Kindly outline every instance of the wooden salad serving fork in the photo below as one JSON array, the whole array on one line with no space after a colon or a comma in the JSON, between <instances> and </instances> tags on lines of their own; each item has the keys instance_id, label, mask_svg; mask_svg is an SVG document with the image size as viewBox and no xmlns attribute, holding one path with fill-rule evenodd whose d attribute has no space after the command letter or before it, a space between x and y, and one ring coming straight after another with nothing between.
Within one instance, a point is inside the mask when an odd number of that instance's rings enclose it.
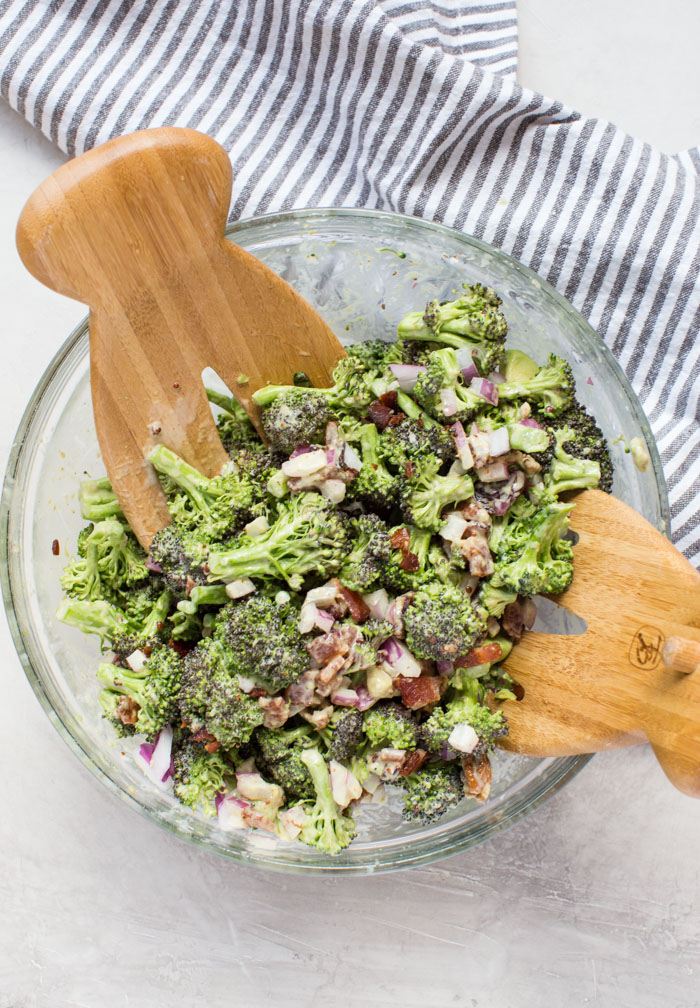
<instances>
[{"instance_id":1,"label":"wooden salad serving fork","mask_svg":"<svg viewBox=\"0 0 700 1008\"><path fill-rule=\"evenodd\" d=\"M250 395L266 383L289 383L295 371L304 370L316 386L328 386L335 362L345 354L340 343L315 311L270 269L223 237L233 181L228 154L209 137L188 129L165 128L142 131L111 141L63 165L36 190L24 208L17 229L17 247L28 270L48 287L89 305L91 380L96 429L106 469L129 523L146 549L156 531L170 522L165 499L146 455L161 442L207 475L217 474L228 459L219 439L201 378L203 368L212 367L233 391L259 430L259 415ZM626 504L595 489L578 494L571 524L577 535L574 584L556 600L584 620L588 628L578 636L528 632L506 660L506 668L525 689L524 700L504 703L511 730L504 747L529 756L557 756L591 752L650 741L667 776L682 791L700 798L700 575L658 531Z\"/></svg>"}]
</instances>

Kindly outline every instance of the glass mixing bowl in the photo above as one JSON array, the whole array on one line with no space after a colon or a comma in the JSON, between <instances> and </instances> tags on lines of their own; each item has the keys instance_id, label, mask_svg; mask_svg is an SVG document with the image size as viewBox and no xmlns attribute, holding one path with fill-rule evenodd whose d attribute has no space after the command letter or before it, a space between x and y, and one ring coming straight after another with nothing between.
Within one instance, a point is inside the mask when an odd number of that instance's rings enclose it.
<instances>
[{"instance_id":1,"label":"glass mixing bowl","mask_svg":"<svg viewBox=\"0 0 700 1008\"><path fill-rule=\"evenodd\" d=\"M469 801L430 827L402 823L394 788L386 805L365 805L358 816L359 835L351 847L333 859L300 844L284 844L262 834L223 833L215 820L200 819L183 809L170 794L156 790L133 761L133 745L117 739L101 716L95 672L99 653L96 641L58 623L53 617L61 597L59 576L82 522L76 494L80 480L102 473L91 408L87 319L67 339L41 380L22 419L9 464L2 497L2 585L15 645L33 689L57 730L92 773L124 801L176 835L236 860L281 870L367 873L418 865L466 849L528 813L570 779L590 757L537 760L496 753L492 796L484 806ZM229 236L272 268L313 304L345 344L377 337L393 338L401 316L435 298L446 300L462 282L488 282L501 295L511 334L508 341L541 361L552 351L571 361L581 399L593 411L609 439L641 437L647 444L653 464L642 474L622 450L615 450L616 473L614 491L660 529L667 530L667 503L662 473L652 434L638 402L618 364L584 319L540 278L507 255L449 228L398 215L360 210L308 210L266 216L231 225ZM52 556L52 540L61 543L61 556Z\"/></svg>"}]
</instances>

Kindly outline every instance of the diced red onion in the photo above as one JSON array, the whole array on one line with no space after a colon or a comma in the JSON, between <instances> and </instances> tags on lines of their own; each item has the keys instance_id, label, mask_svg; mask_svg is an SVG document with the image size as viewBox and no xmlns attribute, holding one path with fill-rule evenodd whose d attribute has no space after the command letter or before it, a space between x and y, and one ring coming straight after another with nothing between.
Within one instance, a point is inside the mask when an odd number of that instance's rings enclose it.
<instances>
[{"instance_id":1,"label":"diced red onion","mask_svg":"<svg viewBox=\"0 0 700 1008\"><path fill-rule=\"evenodd\" d=\"M215 808L217 812L221 804L227 796L225 789L220 789L215 795L214 800Z\"/></svg>"},{"instance_id":2,"label":"diced red onion","mask_svg":"<svg viewBox=\"0 0 700 1008\"><path fill-rule=\"evenodd\" d=\"M162 566L156 563L151 560L150 555L146 559L145 564L146 568L151 572L159 574L163 573L163 569Z\"/></svg>"},{"instance_id":3,"label":"diced red onion","mask_svg":"<svg viewBox=\"0 0 700 1008\"><path fill-rule=\"evenodd\" d=\"M467 527L467 521L459 514L453 513L448 516L440 530L440 536L448 542L457 542L462 538Z\"/></svg>"},{"instance_id":4,"label":"diced red onion","mask_svg":"<svg viewBox=\"0 0 700 1008\"><path fill-rule=\"evenodd\" d=\"M508 430L505 425L489 432L488 436L489 438L490 452L492 457L497 457L507 453L510 449L510 443Z\"/></svg>"},{"instance_id":5,"label":"diced red onion","mask_svg":"<svg viewBox=\"0 0 700 1008\"><path fill-rule=\"evenodd\" d=\"M438 674L442 675L451 676L454 672L454 662L447 660L439 660L436 664Z\"/></svg>"},{"instance_id":6,"label":"diced red onion","mask_svg":"<svg viewBox=\"0 0 700 1008\"><path fill-rule=\"evenodd\" d=\"M468 381L473 377L478 376L479 372L477 367L471 350L467 347L463 347L455 350L455 355L458 364L466 381Z\"/></svg>"},{"instance_id":7,"label":"diced red onion","mask_svg":"<svg viewBox=\"0 0 700 1008\"><path fill-rule=\"evenodd\" d=\"M455 415L458 411L458 404L454 389L440 389L441 410L442 414L447 417Z\"/></svg>"},{"instance_id":8,"label":"diced red onion","mask_svg":"<svg viewBox=\"0 0 700 1008\"><path fill-rule=\"evenodd\" d=\"M307 445L298 445L290 455L288 459L293 459L300 455L308 453L312 450L311 446Z\"/></svg>"},{"instance_id":9,"label":"diced red onion","mask_svg":"<svg viewBox=\"0 0 700 1008\"><path fill-rule=\"evenodd\" d=\"M535 420L531 418L525 418L517 421L524 426L542 430L542 426Z\"/></svg>"},{"instance_id":10,"label":"diced red onion","mask_svg":"<svg viewBox=\"0 0 700 1008\"><path fill-rule=\"evenodd\" d=\"M476 436L481 433L480 429L475 421L473 421L470 430L470 437Z\"/></svg>"},{"instance_id":11,"label":"diced red onion","mask_svg":"<svg viewBox=\"0 0 700 1008\"><path fill-rule=\"evenodd\" d=\"M153 745L145 743L140 746L138 756L149 779L160 786L171 776L171 767L173 732L171 727L167 726L159 732Z\"/></svg>"},{"instance_id":12,"label":"diced red onion","mask_svg":"<svg viewBox=\"0 0 700 1008\"><path fill-rule=\"evenodd\" d=\"M345 498L346 490L346 485L342 480L332 479L328 479L318 482L317 486L322 495L332 503L336 504L341 502Z\"/></svg>"},{"instance_id":13,"label":"diced red onion","mask_svg":"<svg viewBox=\"0 0 700 1008\"><path fill-rule=\"evenodd\" d=\"M469 382L480 375L475 364L473 363L466 367L461 369L461 373L465 381L465 382Z\"/></svg>"},{"instance_id":14,"label":"diced red onion","mask_svg":"<svg viewBox=\"0 0 700 1008\"><path fill-rule=\"evenodd\" d=\"M458 457L465 471L473 467L473 457L469 446L464 428L460 421L456 421L452 426L451 430L452 432Z\"/></svg>"},{"instance_id":15,"label":"diced red onion","mask_svg":"<svg viewBox=\"0 0 700 1008\"><path fill-rule=\"evenodd\" d=\"M413 389L419 375L427 370L425 366L405 364L390 364L389 368L397 380L400 389L409 394Z\"/></svg>"},{"instance_id":16,"label":"diced red onion","mask_svg":"<svg viewBox=\"0 0 700 1008\"><path fill-rule=\"evenodd\" d=\"M336 803L341 808L345 808L351 801L360 797L362 793L362 787L356 777L349 770L336 760L329 760L329 772L331 788L331 792Z\"/></svg>"},{"instance_id":17,"label":"diced red onion","mask_svg":"<svg viewBox=\"0 0 700 1008\"><path fill-rule=\"evenodd\" d=\"M303 477L311 475L325 469L327 464L326 457L326 449L319 448L308 452L300 453L287 461L282 463L281 468L282 472L289 477Z\"/></svg>"},{"instance_id":18,"label":"diced red onion","mask_svg":"<svg viewBox=\"0 0 700 1008\"><path fill-rule=\"evenodd\" d=\"M332 628L334 623L334 618L331 613L324 610L317 609L315 614L314 621L316 627L325 633L329 632Z\"/></svg>"},{"instance_id":19,"label":"diced red onion","mask_svg":"<svg viewBox=\"0 0 700 1008\"><path fill-rule=\"evenodd\" d=\"M331 696L331 702L337 706L350 707L357 707L359 698L357 691L350 689L340 689Z\"/></svg>"},{"instance_id":20,"label":"diced red onion","mask_svg":"<svg viewBox=\"0 0 700 1008\"><path fill-rule=\"evenodd\" d=\"M384 656L385 662L396 672L401 676L410 677L416 677L420 676L422 670L420 665L408 649L404 643L395 637L390 637L382 646L381 652Z\"/></svg>"},{"instance_id":21,"label":"diced red onion","mask_svg":"<svg viewBox=\"0 0 700 1008\"><path fill-rule=\"evenodd\" d=\"M390 604L390 599L385 589L379 589L369 594L363 595L363 599L370 611L370 615L376 619L384 619L388 611Z\"/></svg>"},{"instance_id":22,"label":"diced red onion","mask_svg":"<svg viewBox=\"0 0 700 1008\"><path fill-rule=\"evenodd\" d=\"M367 710L376 702L376 698L371 697L366 687L361 685L357 690L358 699L357 708L360 712Z\"/></svg>"},{"instance_id":23,"label":"diced red onion","mask_svg":"<svg viewBox=\"0 0 700 1008\"><path fill-rule=\"evenodd\" d=\"M353 447L349 444L345 442L343 450L343 463L345 467L359 471L362 467L362 462L360 457Z\"/></svg>"},{"instance_id":24,"label":"diced red onion","mask_svg":"<svg viewBox=\"0 0 700 1008\"><path fill-rule=\"evenodd\" d=\"M137 649L127 656L126 660L131 670L138 673L143 669L147 661L147 658L144 652L139 649Z\"/></svg>"},{"instance_id":25,"label":"diced red onion","mask_svg":"<svg viewBox=\"0 0 700 1008\"><path fill-rule=\"evenodd\" d=\"M301 607L298 622L298 629L301 634L309 633L316 625L316 619L319 611L314 603L307 600Z\"/></svg>"},{"instance_id":26,"label":"diced red onion","mask_svg":"<svg viewBox=\"0 0 700 1008\"><path fill-rule=\"evenodd\" d=\"M334 447L326 450L326 461L329 466L332 466L335 462L336 451Z\"/></svg>"},{"instance_id":27,"label":"diced red onion","mask_svg":"<svg viewBox=\"0 0 700 1008\"><path fill-rule=\"evenodd\" d=\"M490 404L495 406L498 405L498 391L496 385L487 379L479 377L471 378L470 386L471 390Z\"/></svg>"},{"instance_id":28,"label":"diced red onion","mask_svg":"<svg viewBox=\"0 0 700 1008\"><path fill-rule=\"evenodd\" d=\"M506 381L505 377L502 373L495 371L497 372L492 372L488 375L488 379L495 384L502 384Z\"/></svg>"},{"instance_id":29,"label":"diced red onion","mask_svg":"<svg viewBox=\"0 0 700 1008\"><path fill-rule=\"evenodd\" d=\"M441 758L445 761L450 761L456 759L457 755L456 751L446 744L443 744L441 748L440 753Z\"/></svg>"},{"instance_id":30,"label":"diced red onion","mask_svg":"<svg viewBox=\"0 0 700 1008\"><path fill-rule=\"evenodd\" d=\"M479 743L479 736L471 725L464 723L459 723L453 728L447 740L448 745L459 752L470 754L474 750Z\"/></svg>"},{"instance_id":31,"label":"diced red onion","mask_svg":"<svg viewBox=\"0 0 700 1008\"><path fill-rule=\"evenodd\" d=\"M501 462L496 462L485 466L476 470L476 475L480 482L484 483L499 482L509 479L509 471L507 465Z\"/></svg>"},{"instance_id":32,"label":"diced red onion","mask_svg":"<svg viewBox=\"0 0 700 1008\"><path fill-rule=\"evenodd\" d=\"M247 828L247 824L243 818L242 813L251 808L250 803L228 794L219 804L217 811L217 816L220 828L226 831L230 831Z\"/></svg>"}]
</instances>

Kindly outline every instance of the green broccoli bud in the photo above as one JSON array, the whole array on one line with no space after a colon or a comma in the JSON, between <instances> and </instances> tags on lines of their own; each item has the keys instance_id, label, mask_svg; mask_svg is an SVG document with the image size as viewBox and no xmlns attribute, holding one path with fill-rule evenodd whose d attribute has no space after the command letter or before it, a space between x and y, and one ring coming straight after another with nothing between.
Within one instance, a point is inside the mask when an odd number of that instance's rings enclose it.
<instances>
[{"instance_id":1,"label":"green broccoli bud","mask_svg":"<svg viewBox=\"0 0 700 1008\"><path fill-rule=\"evenodd\" d=\"M80 555L66 565L61 578L61 584L66 594L77 599L92 600L103 598L113 602L119 602L121 596L134 586L148 579L149 572L145 565L146 555L128 528L115 518L109 518L95 524L89 532L84 529L79 541Z\"/></svg>"},{"instance_id":2,"label":"green broccoli bud","mask_svg":"<svg viewBox=\"0 0 700 1008\"><path fill-rule=\"evenodd\" d=\"M471 604L469 598L460 588L448 583L432 582L422 585L416 592L404 612L406 643L410 651L420 658L439 660L451 660L470 651L477 639L485 633L485 623Z\"/></svg>"},{"instance_id":3,"label":"green broccoli bud","mask_svg":"<svg viewBox=\"0 0 700 1008\"><path fill-rule=\"evenodd\" d=\"M167 647L159 647L150 654L139 671L104 662L98 666L97 678L104 687L104 692L127 698L138 706L138 717L134 723L136 731L151 739L172 722L177 713L177 701L183 667L182 661L174 651Z\"/></svg>"},{"instance_id":4,"label":"green broccoli bud","mask_svg":"<svg viewBox=\"0 0 700 1008\"><path fill-rule=\"evenodd\" d=\"M418 726L407 709L397 703L391 702L380 702L365 712L363 719L363 730L369 741L375 747L387 747L406 750L415 749L418 743Z\"/></svg>"},{"instance_id":5,"label":"green broccoli bud","mask_svg":"<svg viewBox=\"0 0 700 1008\"><path fill-rule=\"evenodd\" d=\"M278 692L297 680L309 666L309 656L305 639L298 630L299 610L290 602L279 604L265 596L255 594L231 603L218 614L215 625L214 635L221 645L221 651L230 672L255 680L271 692Z\"/></svg>"},{"instance_id":6,"label":"green broccoli bud","mask_svg":"<svg viewBox=\"0 0 700 1008\"><path fill-rule=\"evenodd\" d=\"M506 526L496 546L497 558L492 583L497 587L502 587L519 595L535 595L541 593L559 594L568 587L573 577L573 552L571 543L561 537L569 525L569 515L574 505L549 502L531 517L516 521Z\"/></svg>"},{"instance_id":7,"label":"green broccoli bud","mask_svg":"<svg viewBox=\"0 0 700 1008\"><path fill-rule=\"evenodd\" d=\"M227 781L234 773L234 769L226 758L224 751L220 748L210 754L200 743L187 742L174 752L173 761L174 765L173 778L175 795L182 804L211 818L216 815L216 796L226 791Z\"/></svg>"},{"instance_id":8,"label":"green broccoli bud","mask_svg":"<svg viewBox=\"0 0 700 1008\"><path fill-rule=\"evenodd\" d=\"M553 417L565 411L572 403L575 392L575 385L570 365L562 359L552 354L545 365L530 379L503 383L498 386L499 402L515 398L535 402L542 414Z\"/></svg>"},{"instance_id":9,"label":"green broccoli bud","mask_svg":"<svg viewBox=\"0 0 700 1008\"><path fill-rule=\"evenodd\" d=\"M455 806L465 797L465 793L459 765L455 763L436 762L428 764L402 780L401 785L405 790L403 802L403 819L409 822L428 824L434 822Z\"/></svg>"},{"instance_id":10,"label":"green broccoli bud","mask_svg":"<svg viewBox=\"0 0 700 1008\"><path fill-rule=\"evenodd\" d=\"M400 505L406 520L416 526L434 533L438 533L443 524L441 513L447 507L464 501L474 494L474 485L469 475L438 475L439 463L428 459L421 465L413 476L406 480L401 490Z\"/></svg>"},{"instance_id":11,"label":"green broccoli bud","mask_svg":"<svg viewBox=\"0 0 700 1008\"><path fill-rule=\"evenodd\" d=\"M367 514L351 520L351 532L355 538L341 569L339 577L343 585L351 590L366 593L376 581L382 577L391 553L391 544L387 525L375 514Z\"/></svg>"},{"instance_id":12,"label":"green broccoli bud","mask_svg":"<svg viewBox=\"0 0 700 1008\"><path fill-rule=\"evenodd\" d=\"M431 752L439 753L449 745L448 740L453 730L459 725L467 725L472 728L478 739L471 752L472 757L484 755L493 749L498 739L506 735L508 731L507 723L501 711L491 711L489 707L483 703L483 691L477 679L466 679L463 690L442 706L436 707L421 726L421 746Z\"/></svg>"}]
</instances>

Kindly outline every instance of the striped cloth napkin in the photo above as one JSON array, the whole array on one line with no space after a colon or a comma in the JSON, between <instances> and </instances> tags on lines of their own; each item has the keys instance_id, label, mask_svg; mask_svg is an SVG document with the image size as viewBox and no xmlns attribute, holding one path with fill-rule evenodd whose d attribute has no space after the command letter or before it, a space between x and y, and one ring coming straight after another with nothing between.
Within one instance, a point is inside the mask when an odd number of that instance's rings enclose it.
<instances>
[{"instance_id":1,"label":"striped cloth napkin","mask_svg":"<svg viewBox=\"0 0 700 1008\"><path fill-rule=\"evenodd\" d=\"M667 156L602 120L592 119L516 84L517 34L515 0L463 4L454 0L69 0L0 0L0 67L2 96L64 151L75 154L124 132L165 124L188 125L210 134L226 147L237 169L232 217L295 207L339 205L389 209L441 221L504 249L543 276L579 309L614 352L644 405L658 441L668 483L676 544L697 564L700 560L700 436L698 390L700 386L700 149Z\"/></svg>"}]
</instances>

